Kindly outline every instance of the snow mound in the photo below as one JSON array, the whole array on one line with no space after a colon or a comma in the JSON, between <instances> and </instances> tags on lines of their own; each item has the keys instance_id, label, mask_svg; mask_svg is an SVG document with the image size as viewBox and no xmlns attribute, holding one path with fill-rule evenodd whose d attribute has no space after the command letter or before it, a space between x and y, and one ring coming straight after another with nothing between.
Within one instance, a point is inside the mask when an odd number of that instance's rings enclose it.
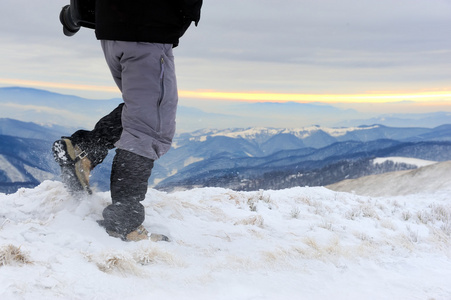
<instances>
[{"instance_id":1,"label":"snow mound","mask_svg":"<svg viewBox=\"0 0 451 300\"><path fill-rule=\"evenodd\" d=\"M393 172L383 174L366 176L356 179L345 180L326 187L335 191L352 192L361 195L374 196L372 197L383 196L398 196L415 194L420 193L432 193L438 190L448 190L451 194L451 161L431 164L412 170Z\"/></svg>"},{"instance_id":2,"label":"snow mound","mask_svg":"<svg viewBox=\"0 0 451 300\"><path fill-rule=\"evenodd\" d=\"M278 191L238 192L216 188L197 189L169 194L150 189L143 204L146 208L145 226L151 231L168 235L173 242L126 242L110 237L95 222L101 218L102 209L110 202L109 193L98 193L78 199L70 196L60 182L46 181L34 189L22 189L11 195L0 194L0 253L4 253L5 263L0 264L0 299L451 299L451 287L449 283L451 265L451 209L448 192L439 190L433 193L404 197L372 198L334 191L324 188L296 188Z\"/></svg>"}]
</instances>

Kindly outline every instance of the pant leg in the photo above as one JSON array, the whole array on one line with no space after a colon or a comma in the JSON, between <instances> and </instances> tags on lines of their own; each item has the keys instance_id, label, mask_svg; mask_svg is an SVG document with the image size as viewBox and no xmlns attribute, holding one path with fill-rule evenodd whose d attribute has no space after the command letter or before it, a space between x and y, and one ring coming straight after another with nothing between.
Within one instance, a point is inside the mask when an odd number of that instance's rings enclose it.
<instances>
[{"instance_id":1,"label":"pant leg","mask_svg":"<svg viewBox=\"0 0 451 300\"><path fill-rule=\"evenodd\" d=\"M92 131L83 130L79 130L73 134L70 138L73 143L79 145L81 149L85 150L91 162L93 167L102 162L107 155L109 150L114 148L114 144L118 141L122 133L122 126L121 117L123 106L121 103L118 107L98 121Z\"/></svg>"},{"instance_id":2,"label":"pant leg","mask_svg":"<svg viewBox=\"0 0 451 300\"><path fill-rule=\"evenodd\" d=\"M122 112L122 123L123 129L121 137L115 145L118 148L155 160L159 158L169 150L175 131L175 119L178 99L175 73L174 58L172 52L172 45L147 43L112 41L101 41L107 63L118 86L121 90L125 105Z\"/></svg>"},{"instance_id":3,"label":"pant leg","mask_svg":"<svg viewBox=\"0 0 451 300\"><path fill-rule=\"evenodd\" d=\"M111 176L111 195L113 203L104 209L102 225L107 229L122 234L126 234L135 229L144 221L145 215L144 208L140 201L144 200L147 190L148 180L150 176L154 161L169 150L175 130L175 117L178 98L175 75L174 60L172 53L172 46L160 44L138 43L111 41L102 41L102 45L108 65L115 81L122 92L124 103L121 118L123 132L115 145L118 149L114 158Z\"/></svg>"}]
</instances>

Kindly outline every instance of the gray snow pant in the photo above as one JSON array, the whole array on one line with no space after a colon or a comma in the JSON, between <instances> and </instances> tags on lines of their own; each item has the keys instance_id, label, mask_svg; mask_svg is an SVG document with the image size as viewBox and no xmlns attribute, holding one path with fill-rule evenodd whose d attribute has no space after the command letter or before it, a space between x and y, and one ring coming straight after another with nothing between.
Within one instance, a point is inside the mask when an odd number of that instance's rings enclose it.
<instances>
[{"instance_id":1,"label":"gray snow pant","mask_svg":"<svg viewBox=\"0 0 451 300\"><path fill-rule=\"evenodd\" d=\"M105 208L103 212L104 219L102 225L107 229L125 235L139 226L144 221L145 215L144 208L140 201L144 200L147 189L147 183L153 166L153 162L167 152L170 148L175 131L175 121L178 98L172 45L147 43L102 40L101 43L107 63L115 81L122 93L124 103L121 114L122 131L119 140L114 143L117 148L112 168L111 181L111 194L113 203Z\"/></svg>"},{"instance_id":2,"label":"gray snow pant","mask_svg":"<svg viewBox=\"0 0 451 300\"><path fill-rule=\"evenodd\" d=\"M109 150L117 146L116 154L113 161L111 177L111 194L113 203L105 208L103 212L104 220L98 222L108 230L124 235L137 228L144 221L145 215L144 208L140 201L144 200L154 160L158 159L169 150L175 130L175 118L178 99L172 45L133 42L111 41L105 41L101 41L107 63L115 81L122 93L124 103L120 105L108 115L100 120L92 131L80 130L71 136L72 141L86 150L90 159L94 166L103 161Z\"/></svg>"},{"instance_id":3,"label":"gray snow pant","mask_svg":"<svg viewBox=\"0 0 451 300\"><path fill-rule=\"evenodd\" d=\"M120 139L114 145L118 148L155 160L167 152L170 148L175 131L175 121L178 97L173 53L171 44L161 44L102 40L101 44L108 65L115 81L121 91L125 105L122 110L122 125L123 129Z\"/></svg>"}]
</instances>

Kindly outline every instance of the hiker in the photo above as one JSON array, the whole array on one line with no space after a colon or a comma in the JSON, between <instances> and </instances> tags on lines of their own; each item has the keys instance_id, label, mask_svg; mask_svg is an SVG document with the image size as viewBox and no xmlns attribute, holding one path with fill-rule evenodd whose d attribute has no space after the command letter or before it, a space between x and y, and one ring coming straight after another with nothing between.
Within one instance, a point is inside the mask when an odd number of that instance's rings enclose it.
<instances>
[{"instance_id":1,"label":"hiker","mask_svg":"<svg viewBox=\"0 0 451 300\"><path fill-rule=\"evenodd\" d=\"M77 7L72 4L63 8L60 17L66 35L73 35L81 26L95 28L96 37L100 41L105 58L114 80L122 94L123 102L109 114L98 121L93 130L78 130L69 137L64 137L53 144L53 152L56 160L61 166L62 179L68 189L74 193L81 192L92 193L89 184L89 175L93 168L104 160L110 149L117 148L113 161L110 182L112 203L103 210L103 220L98 221L110 235L126 241L148 239L150 233L142 226L145 216L144 206L139 202L145 199L150 175L155 161L170 149L175 130L175 120L178 97L174 64L173 48L179 45L179 40L193 21L197 27L199 21L202 0L131 1L125 0L95 0L95 18L92 23L73 20L73 14L66 12ZM168 238L161 235L162 241Z\"/></svg>"}]
</instances>

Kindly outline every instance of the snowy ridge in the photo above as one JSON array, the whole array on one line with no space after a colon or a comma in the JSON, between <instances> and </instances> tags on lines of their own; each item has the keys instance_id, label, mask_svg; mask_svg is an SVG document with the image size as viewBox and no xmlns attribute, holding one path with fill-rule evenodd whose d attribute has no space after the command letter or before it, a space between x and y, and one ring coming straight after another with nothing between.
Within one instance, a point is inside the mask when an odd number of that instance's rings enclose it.
<instances>
[{"instance_id":1,"label":"snowy ridge","mask_svg":"<svg viewBox=\"0 0 451 300\"><path fill-rule=\"evenodd\" d=\"M374 164L382 164L387 161L390 161L394 163L402 163L419 167L427 166L433 164L438 163L435 161L425 160L413 158L405 157L382 157L380 158L375 158L373 161Z\"/></svg>"},{"instance_id":2,"label":"snowy ridge","mask_svg":"<svg viewBox=\"0 0 451 300\"><path fill-rule=\"evenodd\" d=\"M373 126L358 127L336 128L332 128L316 126L312 126L300 128L272 128L262 127L242 128L219 130L200 130L193 133L192 141L205 141L208 136L223 136L231 138L242 138L250 140L257 140L263 136L267 137L270 136L274 136L280 134L290 134L302 139L304 139L319 131L323 131L333 137L337 137L342 136L350 132L373 129L380 127L377 125Z\"/></svg>"},{"instance_id":3,"label":"snowy ridge","mask_svg":"<svg viewBox=\"0 0 451 300\"><path fill-rule=\"evenodd\" d=\"M331 190L346 192L352 192L360 195L375 196L400 196L419 193L433 193L438 190L448 191L448 194L451 194L451 161L429 164L423 161L424 166L413 170L386 173L384 174L367 176L355 179L345 180L328 186Z\"/></svg>"},{"instance_id":4,"label":"snowy ridge","mask_svg":"<svg viewBox=\"0 0 451 300\"><path fill-rule=\"evenodd\" d=\"M6 159L4 155L0 155L0 170L2 170L5 175L7 180L10 182L19 181L19 182L23 181L27 181L24 175L13 165Z\"/></svg>"},{"instance_id":5,"label":"snowy ridge","mask_svg":"<svg viewBox=\"0 0 451 300\"><path fill-rule=\"evenodd\" d=\"M431 193L394 197L374 198L333 191L325 188L296 188L278 191L240 192L216 188L197 189L169 194L150 189L143 204L146 208L145 226L152 231L166 234L172 239L171 243L143 241L136 243L126 243L108 236L95 222L101 217L103 207L110 202L109 193L98 193L82 199L75 199L68 194L60 182L46 181L34 189L20 189L16 194L0 194L0 299L339 299L451 299L451 287L449 283L451 248L451 207L449 203L449 190L437 190ZM429 176L441 176L430 169Z\"/></svg>"}]
</instances>

